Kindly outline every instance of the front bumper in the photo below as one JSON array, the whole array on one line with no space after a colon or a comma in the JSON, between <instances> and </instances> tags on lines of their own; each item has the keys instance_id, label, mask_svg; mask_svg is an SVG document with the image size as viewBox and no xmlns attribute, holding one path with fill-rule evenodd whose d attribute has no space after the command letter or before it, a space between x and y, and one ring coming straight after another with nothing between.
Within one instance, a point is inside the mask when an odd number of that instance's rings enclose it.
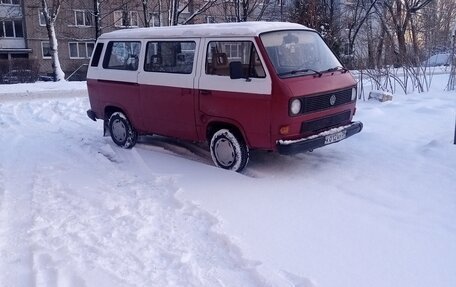
<instances>
[{"instance_id":1,"label":"front bumper","mask_svg":"<svg viewBox=\"0 0 456 287\"><path fill-rule=\"evenodd\" d=\"M338 142L349 137L358 133L362 130L363 126L362 122L352 122L351 124L344 126L331 129L309 137L296 140L281 140L277 141L277 149L280 154L284 154L289 155L312 150L321 147L334 143Z\"/></svg>"}]
</instances>

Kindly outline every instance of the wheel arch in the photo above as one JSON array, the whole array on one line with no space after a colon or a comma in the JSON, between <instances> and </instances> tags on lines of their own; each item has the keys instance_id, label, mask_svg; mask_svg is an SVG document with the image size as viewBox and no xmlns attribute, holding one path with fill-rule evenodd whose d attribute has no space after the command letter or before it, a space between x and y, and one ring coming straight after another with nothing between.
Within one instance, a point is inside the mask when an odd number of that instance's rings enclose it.
<instances>
[{"instance_id":1,"label":"wheel arch","mask_svg":"<svg viewBox=\"0 0 456 287\"><path fill-rule=\"evenodd\" d=\"M106 105L104 109L104 120L107 121L108 121L112 114L116 112L120 112L124 114L129 118L128 114L120 107L113 105Z\"/></svg>"},{"instance_id":2,"label":"wheel arch","mask_svg":"<svg viewBox=\"0 0 456 287\"><path fill-rule=\"evenodd\" d=\"M206 127L206 139L209 143L210 142L212 137L218 130L223 129L227 129L240 136L244 141L247 146L250 147L248 140L243 129L237 123L226 121L216 120L208 123Z\"/></svg>"},{"instance_id":3,"label":"wheel arch","mask_svg":"<svg viewBox=\"0 0 456 287\"><path fill-rule=\"evenodd\" d=\"M104 124L103 123L104 128L103 135L105 136L109 136L108 126L110 117L111 117L113 113L119 112L125 115L135 130L137 130L137 126L132 117L128 114L127 110L117 105L111 104L104 106L104 118L103 116Z\"/></svg>"}]
</instances>

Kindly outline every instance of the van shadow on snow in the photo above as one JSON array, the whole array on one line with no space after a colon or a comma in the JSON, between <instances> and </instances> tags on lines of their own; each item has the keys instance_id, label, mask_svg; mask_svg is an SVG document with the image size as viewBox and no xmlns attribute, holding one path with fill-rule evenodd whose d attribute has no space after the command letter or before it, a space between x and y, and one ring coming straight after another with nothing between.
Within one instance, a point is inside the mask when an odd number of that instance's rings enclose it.
<instances>
[{"instance_id":1,"label":"van shadow on snow","mask_svg":"<svg viewBox=\"0 0 456 287\"><path fill-rule=\"evenodd\" d=\"M328 149L324 149L311 152L305 152L293 155L282 155L276 152L257 150L250 150L250 157L248 166L240 173L249 177L260 178L271 176L278 177L284 176L289 177L294 174L302 173L323 171L324 167L344 160L342 154L336 151ZM139 136L136 147L140 148L161 151L165 151L172 155L213 166L214 166L207 143L199 143L181 140L157 135L151 136Z\"/></svg>"}]
</instances>

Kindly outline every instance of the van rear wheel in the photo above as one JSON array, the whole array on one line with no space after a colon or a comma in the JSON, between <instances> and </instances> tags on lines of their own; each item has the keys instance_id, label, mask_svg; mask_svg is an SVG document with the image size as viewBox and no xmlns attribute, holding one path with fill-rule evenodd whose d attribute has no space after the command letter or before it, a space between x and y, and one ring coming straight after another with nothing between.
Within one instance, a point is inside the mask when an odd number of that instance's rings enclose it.
<instances>
[{"instance_id":1,"label":"van rear wheel","mask_svg":"<svg viewBox=\"0 0 456 287\"><path fill-rule=\"evenodd\" d=\"M111 115L109 119L108 126L111 137L115 144L123 148L127 149L132 148L136 144L137 138L137 132L135 131L127 117L121 112L116 112Z\"/></svg>"},{"instance_id":2,"label":"van rear wheel","mask_svg":"<svg viewBox=\"0 0 456 287\"><path fill-rule=\"evenodd\" d=\"M249 150L242 137L235 133L234 133L227 129L220 129L212 136L210 144L210 150L212 159L216 166L225 169L234 171L239 172L243 170L247 164L249 159Z\"/></svg>"}]
</instances>

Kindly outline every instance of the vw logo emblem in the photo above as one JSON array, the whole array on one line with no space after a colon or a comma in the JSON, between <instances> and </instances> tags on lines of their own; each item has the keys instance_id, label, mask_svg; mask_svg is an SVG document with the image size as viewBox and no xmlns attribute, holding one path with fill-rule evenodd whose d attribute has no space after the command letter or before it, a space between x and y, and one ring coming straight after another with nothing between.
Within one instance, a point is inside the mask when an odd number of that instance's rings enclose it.
<instances>
[{"instance_id":1,"label":"vw logo emblem","mask_svg":"<svg viewBox=\"0 0 456 287\"><path fill-rule=\"evenodd\" d=\"M336 102L336 98L337 100L336 95L332 94L334 95L331 95L330 100L330 105L333 106Z\"/></svg>"}]
</instances>

